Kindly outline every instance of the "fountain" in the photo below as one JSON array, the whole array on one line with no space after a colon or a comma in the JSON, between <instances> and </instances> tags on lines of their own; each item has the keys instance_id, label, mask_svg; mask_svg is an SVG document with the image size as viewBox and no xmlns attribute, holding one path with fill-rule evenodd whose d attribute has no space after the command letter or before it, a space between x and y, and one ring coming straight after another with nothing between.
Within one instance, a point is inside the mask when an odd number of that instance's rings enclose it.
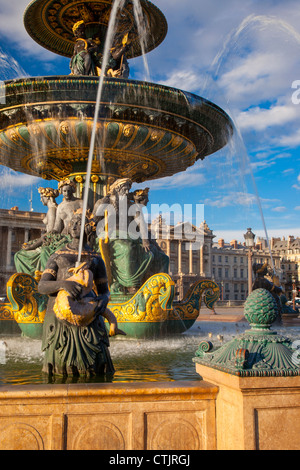
<instances>
[{"instance_id":1,"label":"fountain","mask_svg":"<svg viewBox=\"0 0 300 470\"><path fill-rule=\"evenodd\" d=\"M278 306L272 295L264 289L257 289L248 298L244 314L252 327L238 336L246 324L232 325L228 333L225 324L217 338L222 342L229 333L229 344L214 345L205 339L200 345L194 360L198 372L206 381L186 366L200 336L212 338L221 329L218 324L196 326L202 294L207 305L212 307L219 294L217 286L210 280L199 281L179 304L174 303L174 283L166 272L147 273L143 285L121 285L120 266L114 266L111 258L110 243L115 241L109 231L109 212L100 208L109 201L121 201L120 192L127 202L146 201L147 190L129 193L132 182L140 183L182 171L226 145L232 133L232 122L221 109L204 99L179 90L150 83L129 80L127 60L140 54L139 34L134 19L139 13L135 2L119 1L122 8L117 29L119 47L126 47L126 57L108 57L110 70L101 59L112 6L112 1L33 0L26 11L25 24L29 34L45 47L59 54L72 56L74 47L73 33L84 24L88 35L79 38L85 46L72 58L72 76L28 78L4 83L6 102L0 106L0 162L7 167L48 180L57 180L65 201L58 208L55 203L56 193L50 188L40 188L41 195L49 208L47 224L51 226L45 236L24 248L20 259L27 260L24 252L45 249L52 251L51 261L59 262L58 270L67 268L62 259L71 260L66 246L73 249L71 263L73 277L79 280L88 270L80 270L89 253L87 245L77 246L94 233L94 217L102 217L104 233L97 231L98 252L93 252L96 265L102 269L100 253L105 261L111 291L110 310L131 338L112 340L112 356L117 358L117 383L111 384L106 376L96 380L63 375L55 379L41 375L40 340L47 305L52 265L41 269L33 273L19 272L10 279L7 292L10 302L4 306L6 316L12 315L25 335L15 349L16 357L12 354L14 337L2 337L0 343L0 449L83 449L128 450L160 450L239 449L299 447L299 366L298 341L292 342L269 328L278 316ZM148 35L143 47L145 53L160 44L166 33L166 22L161 12L147 0L141 2ZM89 334L96 339L100 331L92 321L78 338L74 328L62 328L61 340L67 332L73 330L75 341L86 339ZM96 44L97 62L90 63L88 38L93 36ZM150 348L141 365L139 350L145 345ZM76 66L90 71L94 67L91 75L77 75ZM166 343L156 339L159 331L169 338ZM72 221L72 232L65 232L65 220ZM157 452L154 463L168 457ZM50 211L56 211L54 232ZM185 333L176 337L169 334L185 329ZM100 74L101 65L108 77ZM122 239L118 241L124 250L125 245ZM278 422L284 426L278 433Z\"/></svg>"},{"instance_id":2,"label":"fountain","mask_svg":"<svg viewBox=\"0 0 300 470\"><path fill-rule=\"evenodd\" d=\"M132 184L170 176L183 171L225 146L232 135L233 127L230 119L222 109L205 99L184 91L152 83L128 79L130 59L152 50L162 42L167 32L167 23L161 11L149 1L141 1L140 7L133 1L105 2L101 0L86 2L76 1L71 4L65 1L35 0L28 7L24 16L25 27L32 38L44 47L58 54L71 58L71 76L36 77L13 80L4 82L6 103L0 106L0 163L16 171L73 186L76 198L82 201L83 215L89 209L103 221L108 214L94 209L99 203L107 201L118 182L127 179ZM209 279L198 281L180 304L174 301L174 283L168 274L166 260L155 269L152 261L159 252L152 244L150 255L136 261L146 268L137 268L139 280L128 281L128 270L116 279L116 272L120 273L120 264L114 263L112 252L116 248L107 232L98 234L97 250L101 252L108 270L114 274L110 280L111 299L109 306L123 329L130 336L143 337L182 332L191 327L199 314L202 296L210 309L219 297L219 287ZM6 314L15 317L24 335L34 338L41 337L47 299L36 290L42 272L30 272L25 270L14 276L8 283L7 293L10 303L3 306ZM141 23L145 24L144 40L140 43ZM47 240L47 246L52 243L51 232ZM128 201L133 199L133 193L127 193ZM138 245L131 249L140 250Z\"/></svg>"}]
</instances>

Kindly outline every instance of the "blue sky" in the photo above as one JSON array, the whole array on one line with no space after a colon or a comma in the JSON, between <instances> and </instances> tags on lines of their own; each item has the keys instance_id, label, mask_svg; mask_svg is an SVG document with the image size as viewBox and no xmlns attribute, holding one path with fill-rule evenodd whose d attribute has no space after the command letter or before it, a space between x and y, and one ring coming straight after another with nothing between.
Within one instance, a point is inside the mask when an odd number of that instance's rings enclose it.
<instances>
[{"instance_id":1,"label":"blue sky","mask_svg":"<svg viewBox=\"0 0 300 470\"><path fill-rule=\"evenodd\" d=\"M292 88L293 83L300 79L300 6L298 0L225 0L152 0L165 14L169 27L168 36L159 47L147 55L151 81L167 85L198 94L222 107L231 116L237 127L236 137L225 149L197 164L186 172L175 175L171 178L149 182L151 203L204 205L204 217L217 238L223 237L228 241L236 237L241 242L248 226L258 235L265 236L258 200L258 196L269 236L300 236L300 106L294 98L300 98L297 88ZM29 0L0 0L0 81L25 74L32 76L69 74L69 59L57 56L43 49L28 36L23 25L23 13ZM43 211L36 189L46 182L0 168L1 208L9 208L17 205L22 210L28 210L31 189L34 195L33 208L37 211ZM131 78L143 80L146 74L143 62L140 58L130 62Z\"/></svg>"}]
</instances>

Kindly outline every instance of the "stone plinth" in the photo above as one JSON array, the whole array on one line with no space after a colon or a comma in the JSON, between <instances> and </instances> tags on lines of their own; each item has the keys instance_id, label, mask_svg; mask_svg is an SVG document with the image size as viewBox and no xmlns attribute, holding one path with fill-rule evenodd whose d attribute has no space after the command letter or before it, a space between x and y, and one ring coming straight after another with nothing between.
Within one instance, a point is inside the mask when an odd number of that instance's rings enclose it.
<instances>
[{"instance_id":1,"label":"stone plinth","mask_svg":"<svg viewBox=\"0 0 300 470\"><path fill-rule=\"evenodd\" d=\"M300 377L240 377L196 363L196 370L204 380L219 387L219 391L216 402L216 430L217 450L299 450L300 446Z\"/></svg>"},{"instance_id":2,"label":"stone plinth","mask_svg":"<svg viewBox=\"0 0 300 470\"><path fill-rule=\"evenodd\" d=\"M212 450L216 449L215 434L215 400L218 389L214 386L199 381L187 382L116 384L83 384L7 387L0 387L0 450L156 450Z\"/></svg>"},{"instance_id":3,"label":"stone plinth","mask_svg":"<svg viewBox=\"0 0 300 470\"><path fill-rule=\"evenodd\" d=\"M275 298L266 289L257 289L249 295L245 305L245 317L250 323L251 329L233 339L219 348L214 348L210 342L201 342L194 359L197 371L204 380L219 387L219 393L216 402L216 414L217 446L218 450L298 450L300 446L300 364L297 344L273 331L270 326L278 317L278 305Z\"/></svg>"}]
</instances>

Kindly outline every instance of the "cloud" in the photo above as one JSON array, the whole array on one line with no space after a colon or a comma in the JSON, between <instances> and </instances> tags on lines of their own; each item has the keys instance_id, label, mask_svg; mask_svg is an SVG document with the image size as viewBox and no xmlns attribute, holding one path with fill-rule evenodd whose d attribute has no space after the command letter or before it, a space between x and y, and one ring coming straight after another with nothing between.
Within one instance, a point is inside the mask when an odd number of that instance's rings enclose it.
<instances>
[{"instance_id":1,"label":"cloud","mask_svg":"<svg viewBox=\"0 0 300 470\"><path fill-rule=\"evenodd\" d=\"M279 126L283 126L288 123L295 120L299 119L299 110L295 106L291 105L286 105L284 106L274 106L269 109L264 109L260 107L256 107L248 111L241 112L237 119L238 124L241 129L247 129L248 131L252 129L258 131L263 131L269 127Z\"/></svg>"},{"instance_id":2,"label":"cloud","mask_svg":"<svg viewBox=\"0 0 300 470\"><path fill-rule=\"evenodd\" d=\"M0 187L1 191L5 191L5 193L12 193L19 190L19 189L23 189L39 183L40 179L34 176L18 173L12 170L5 168L2 172L0 179Z\"/></svg>"},{"instance_id":3,"label":"cloud","mask_svg":"<svg viewBox=\"0 0 300 470\"><path fill-rule=\"evenodd\" d=\"M282 206L279 206L274 208L273 207L272 211L275 212L281 213L286 211L287 210L286 207Z\"/></svg>"},{"instance_id":4,"label":"cloud","mask_svg":"<svg viewBox=\"0 0 300 470\"><path fill-rule=\"evenodd\" d=\"M294 184L292 187L293 188L299 190L300 190L300 184ZM297 178L297 181L300 183L300 173Z\"/></svg>"},{"instance_id":5,"label":"cloud","mask_svg":"<svg viewBox=\"0 0 300 470\"><path fill-rule=\"evenodd\" d=\"M253 194L241 192L233 192L224 196L218 196L214 199L208 198L204 200L204 204L210 206L219 208L223 208L233 206L248 206L257 205L257 197ZM272 203L278 202L278 199L271 199L261 198L260 201L264 208L269 208Z\"/></svg>"},{"instance_id":6,"label":"cloud","mask_svg":"<svg viewBox=\"0 0 300 470\"><path fill-rule=\"evenodd\" d=\"M170 188L174 189L176 188L178 189L186 187L196 187L205 184L206 179L202 172L198 171L197 172L193 166L193 169L189 169L184 172L179 173L174 175L173 176L147 182L147 184L150 188L152 190L170 189Z\"/></svg>"}]
</instances>

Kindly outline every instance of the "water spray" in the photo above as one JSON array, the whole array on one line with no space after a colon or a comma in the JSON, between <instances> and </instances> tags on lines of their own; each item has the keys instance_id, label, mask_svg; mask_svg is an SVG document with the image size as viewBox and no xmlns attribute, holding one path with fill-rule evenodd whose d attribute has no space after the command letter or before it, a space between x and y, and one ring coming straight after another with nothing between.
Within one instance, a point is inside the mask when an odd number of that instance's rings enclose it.
<instances>
[{"instance_id":1,"label":"water spray","mask_svg":"<svg viewBox=\"0 0 300 470\"><path fill-rule=\"evenodd\" d=\"M88 205L89 187L89 183L91 176L93 158L95 146L96 135L98 118L99 114L104 80L105 76L104 72L108 64L109 59L109 55L113 40L114 28L118 11L124 7L125 0L114 0L110 17L104 49L104 52L102 66L102 72L99 80L99 84L97 94L95 112L90 146L87 166L86 181L84 193L82 219L80 239L78 256L77 267L81 264L82 251L85 232L85 221Z\"/></svg>"}]
</instances>

